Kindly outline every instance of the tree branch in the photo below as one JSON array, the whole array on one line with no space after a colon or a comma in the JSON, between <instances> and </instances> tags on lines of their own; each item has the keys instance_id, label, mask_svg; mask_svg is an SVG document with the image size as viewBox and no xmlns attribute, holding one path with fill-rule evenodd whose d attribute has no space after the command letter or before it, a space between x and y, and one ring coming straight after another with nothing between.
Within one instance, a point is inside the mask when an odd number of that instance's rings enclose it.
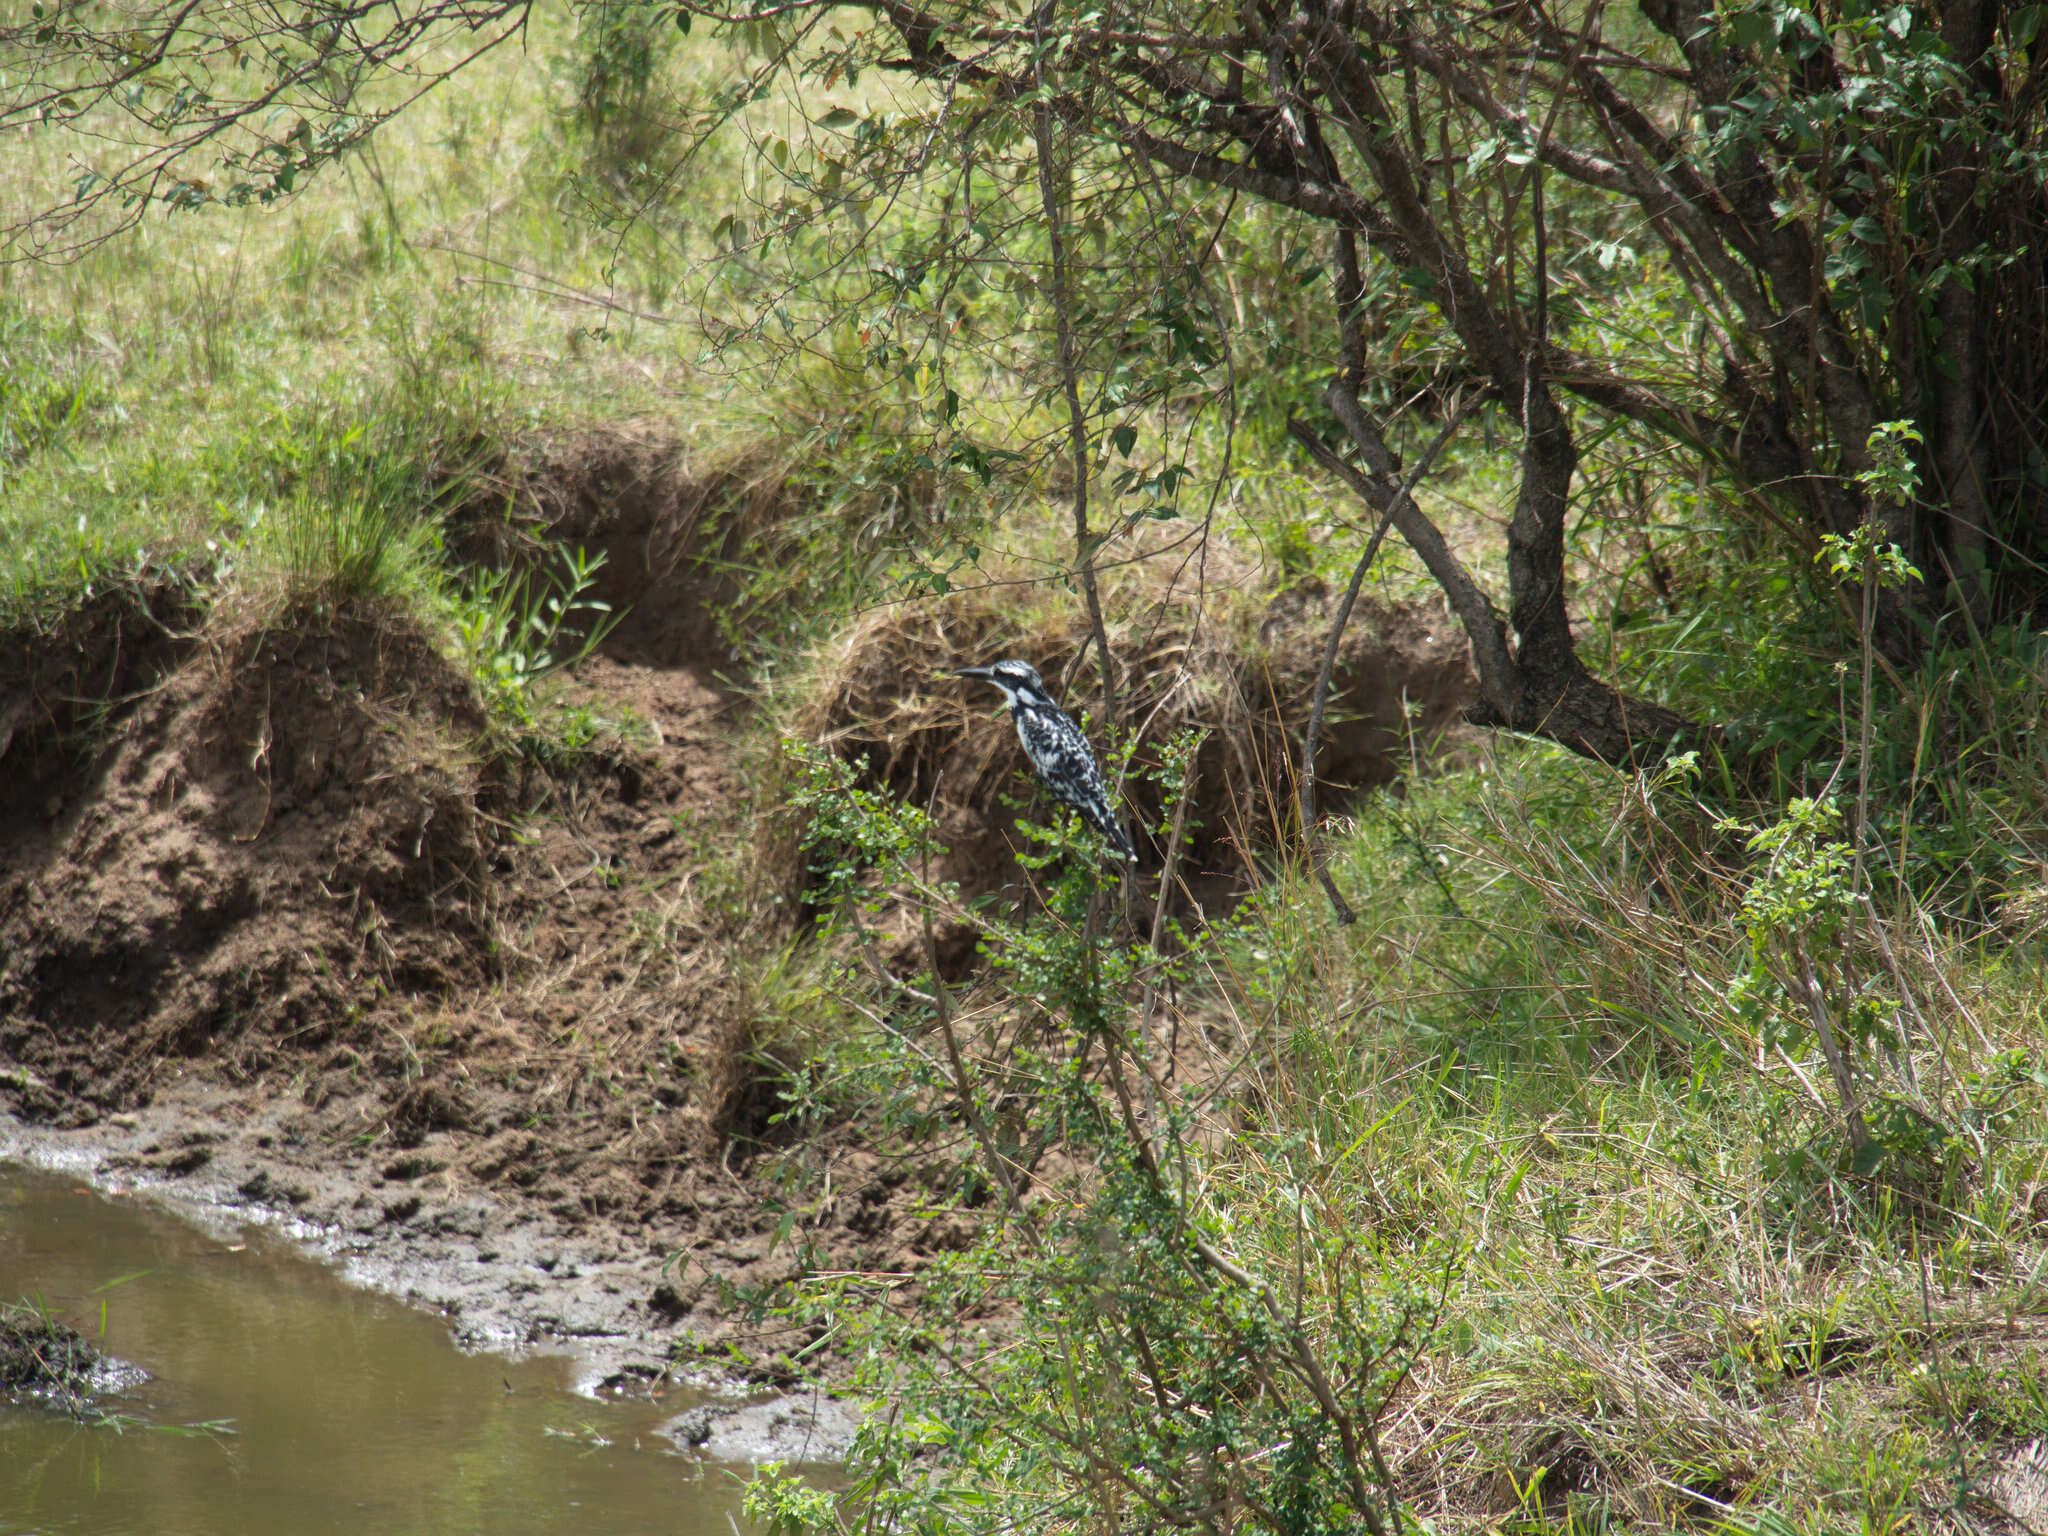
<instances>
[{"instance_id":1,"label":"tree branch","mask_svg":"<svg viewBox=\"0 0 2048 1536\"><path fill-rule=\"evenodd\" d=\"M1382 516L1353 572L1329 633L1304 736L1298 779L1299 819L1310 865L1330 901L1340 924L1349 925L1357 916L1342 895L1328 869L1327 856L1319 834L1316 811L1316 753L1327 700L1342 639L1365 578L1393 521L1391 507ZM1477 399L1459 404L1397 493L1397 499L1408 500ZM1321 446L1310 433L1305 441ZM1291 434L1299 424L1290 422Z\"/></svg>"}]
</instances>

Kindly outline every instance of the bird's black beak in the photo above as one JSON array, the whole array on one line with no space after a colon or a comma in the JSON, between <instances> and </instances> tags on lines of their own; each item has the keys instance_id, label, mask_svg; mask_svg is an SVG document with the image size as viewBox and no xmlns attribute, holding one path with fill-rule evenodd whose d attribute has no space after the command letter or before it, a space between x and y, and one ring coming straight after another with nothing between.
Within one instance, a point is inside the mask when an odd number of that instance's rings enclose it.
<instances>
[{"instance_id":1,"label":"bird's black beak","mask_svg":"<svg viewBox=\"0 0 2048 1536\"><path fill-rule=\"evenodd\" d=\"M955 669L950 675L957 677L972 677L984 679L990 679L993 675L993 667L985 666L972 666Z\"/></svg>"}]
</instances>

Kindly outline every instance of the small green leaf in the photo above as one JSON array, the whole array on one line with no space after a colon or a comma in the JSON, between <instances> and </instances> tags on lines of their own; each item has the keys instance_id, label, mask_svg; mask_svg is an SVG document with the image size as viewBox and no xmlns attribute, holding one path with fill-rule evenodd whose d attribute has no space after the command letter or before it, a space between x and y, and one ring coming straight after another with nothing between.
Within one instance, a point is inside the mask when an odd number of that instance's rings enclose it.
<instances>
[{"instance_id":1,"label":"small green leaf","mask_svg":"<svg viewBox=\"0 0 2048 1536\"><path fill-rule=\"evenodd\" d=\"M1778 25L1775 17L1759 11L1739 12L1730 18L1731 30L1738 45L1746 47L1761 47L1776 41Z\"/></svg>"}]
</instances>

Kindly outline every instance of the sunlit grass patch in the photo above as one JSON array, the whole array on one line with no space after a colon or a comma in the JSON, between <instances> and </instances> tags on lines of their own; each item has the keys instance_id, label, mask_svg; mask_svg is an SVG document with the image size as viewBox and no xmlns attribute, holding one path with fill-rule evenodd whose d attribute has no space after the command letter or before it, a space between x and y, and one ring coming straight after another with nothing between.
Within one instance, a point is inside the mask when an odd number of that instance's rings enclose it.
<instances>
[{"instance_id":1,"label":"sunlit grass patch","mask_svg":"<svg viewBox=\"0 0 2048 1536\"><path fill-rule=\"evenodd\" d=\"M1728 994L1752 953L1740 906L1754 857L1639 788L1542 750L1514 749L1365 809L1338 874L1362 913L1357 929L1338 929L1309 893L1256 908L1263 978L1284 943L1293 955L1276 996L1274 1050L1247 1075L1262 1123L1246 1144L1311 1148L1289 1157L1353 1199L1359 1221L1453 1240L1464 1258L1444 1316L1451 1347L1430 1361L1394 1422L1418 1509L1439 1518L1658 1528L1774 1508L1797 1529L1910 1529L1991 1477L2009 1448L2048 1432L2037 1333L2048 1244L2032 1208L2044 1176L2042 1066L2033 1012L1972 946L1904 925L1891 930L1924 1022L1902 1042L1924 1094L1967 1151L1960 1175L1909 1157L1880 1179L1849 1173L1813 1041L1787 1051L1734 1010ZM1267 1212L1275 1183L1260 1156L1233 1179L1245 1211Z\"/></svg>"}]
</instances>

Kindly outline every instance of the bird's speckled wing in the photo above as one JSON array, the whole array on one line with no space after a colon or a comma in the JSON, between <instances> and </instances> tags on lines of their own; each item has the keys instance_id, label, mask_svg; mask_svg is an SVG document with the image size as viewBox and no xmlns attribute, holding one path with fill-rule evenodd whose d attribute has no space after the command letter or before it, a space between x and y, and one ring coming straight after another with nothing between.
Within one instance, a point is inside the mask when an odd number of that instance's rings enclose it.
<instances>
[{"instance_id":1,"label":"bird's speckled wing","mask_svg":"<svg viewBox=\"0 0 2048 1536\"><path fill-rule=\"evenodd\" d=\"M1059 709L1024 704L1013 711L1020 740L1036 772L1054 797L1077 812L1127 859L1136 857L1109 803L1107 788L1090 746L1078 726Z\"/></svg>"}]
</instances>

